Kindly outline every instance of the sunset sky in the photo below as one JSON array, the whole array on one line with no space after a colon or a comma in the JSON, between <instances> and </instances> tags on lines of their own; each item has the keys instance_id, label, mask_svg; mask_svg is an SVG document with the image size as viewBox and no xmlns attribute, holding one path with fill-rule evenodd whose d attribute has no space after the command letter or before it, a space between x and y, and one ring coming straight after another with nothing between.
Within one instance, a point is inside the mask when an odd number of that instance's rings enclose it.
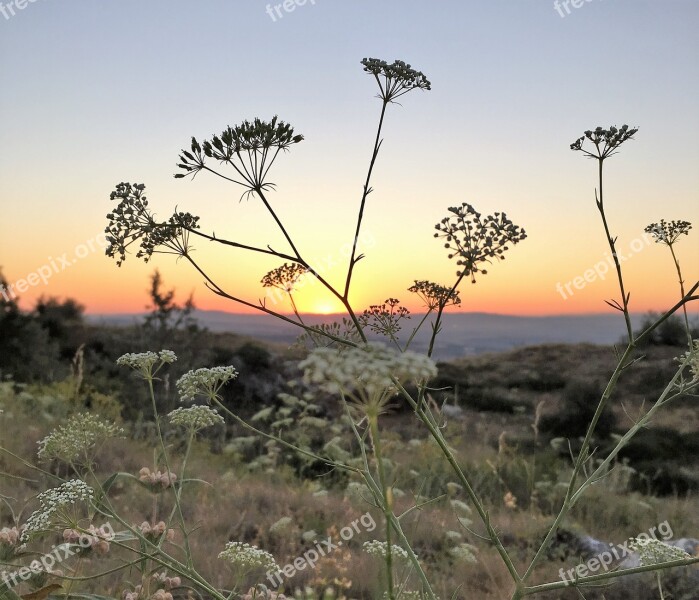
<instances>
[{"instance_id":1,"label":"sunset sky","mask_svg":"<svg viewBox=\"0 0 699 600\"><path fill-rule=\"evenodd\" d=\"M586 129L627 123L641 129L606 165L605 198L610 226L625 259L623 267L634 313L666 308L678 301L679 289L670 253L643 235L644 226L662 218L690 220L696 227L676 248L688 285L699 279L699 3L694 0L576 0L555 6L552 0L450 0L438 2L403 0L287 0L286 5L255 0L179 1L4 0L0 13L0 266L11 285L28 280L20 305L29 309L40 295L77 298L90 313L139 312L147 305L148 277L156 267L182 300L192 291L198 308L245 312L243 308L212 294L189 264L159 254L148 265L130 255L121 268L105 256L99 240L113 206L108 195L120 181L146 183L150 206L164 219L176 208L200 215L203 230L243 243L289 251L282 236L258 199L239 201L242 189L202 172L196 179L173 179L178 155L193 135L202 140L245 119L280 116L306 138L276 162L270 177L279 187L268 197L305 256L333 282L342 282L380 109L375 81L359 64L363 57L406 60L431 79L432 91L415 90L389 108L367 208L352 301L357 310L395 296L416 312L420 303L405 290L418 278L452 285L456 268L433 229L449 208L467 201L484 214L502 210L529 235L474 285L462 283L462 310L527 315L610 312L603 300L619 296L609 264L609 251L595 203L596 164L568 147ZM253 302L266 296L259 279L280 262L196 241L196 258L222 287ZM303 312L334 312L340 307L317 285L307 285L296 299ZM578 290L570 284L588 271L588 281ZM274 307L288 313L288 303Z\"/></svg>"}]
</instances>

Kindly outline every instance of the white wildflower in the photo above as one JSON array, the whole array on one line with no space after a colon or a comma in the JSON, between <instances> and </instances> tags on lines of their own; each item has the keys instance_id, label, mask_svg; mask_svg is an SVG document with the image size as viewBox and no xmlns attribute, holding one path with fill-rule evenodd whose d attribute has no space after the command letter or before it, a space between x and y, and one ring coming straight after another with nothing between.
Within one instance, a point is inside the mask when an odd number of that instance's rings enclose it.
<instances>
[{"instance_id":1,"label":"white wildflower","mask_svg":"<svg viewBox=\"0 0 699 600\"><path fill-rule=\"evenodd\" d=\"M120 366L126 366L131 368L140 373L145 379L149 379L165 364L170 364L175 362L177 358L174 352L170 350L162 350L158 353L150 351L139 353L128 353L123 355L117 359L116 364Z\"/></svg>"},{"instance_id":2,"label":"white wildflower","mask_svg":"<svg viewBox=\"0 0 699 600\"><path fill-rule=\"evenodd\" d=\"M197 395L201 395L213 400L225 383L237 377L238 373L234 367L230 366L224 367L220 366L211 368L202 368L192 371L186 373L177 381L176 385L182 401L193 401Z\"/></svg>"},{"instance_id":3,"label":"white wildflower","mask_svg":"<svg viewBox=\"0 0 699 600\"><path fill-rule=\"evenodd\" d=\"M250 570L258 568L268 571L272 571L277 572L279 569L273 556L269 553L256 547L246 543L236 542L227 542L225 550L218 555L219 558L227 561L236 567L246 570Z\"/></svg>"},{"instance_id":4,"label":"white wildflower","mask_svg":"<svg viewBox=\"0 0 699 600\"><path fill-rule=\"evenodd\" d=\"M437 372L436 365L429 357L408 351L403 353L379 343L371 343L361 347L353 347L340 352L331 348L319 348L312 351L306 359L298 365L303 369L306 383L314 384L331 393L344 393L351 394L354 390L363 397L384 393L392 393L396 391L395 380L402 384L427 380L436 376Z\"/></svg>"},{"instance_id":5,"label":"white wildflower","mask_svg":"<svg viewBox=\"0 0 699 600\"><path fill-rule=\"evenodd\" d=\"M58 459L67 462L72 462L78 459L87 458L87 453L99 443L109 438L122 436L125 431L107 420L102 421L95 415L85 413L75 415L68 420L66 424L56 429L46 437L38 442L39 448L38 457L45 460Z\"/></svg>"},{"instance_id":6,"label":"white wildflower","mask_svg":"<svg viewBox=\"0 0 699 600\"><path fill-rule=\"evenodd\" d=\"M638 537L629 541L629 548L639 555L639 561L641 566L662 564L661 563L690 558L689 554L679 547L673 546L651 537Z\"/></svg>"},{"instance_id":7,"label":"white wildflower","mask_svg":"<svg viewBox=\"0 0 699 600\"><path fill-rule=\"evenodd\" d=\"M375 540L364 542L363 546L363 550L369 554L385 559L387 555L387 549L388 545L386 542ZM402 547L392 544L391 547L391 553L392 557L396 557L408 560L408 553Z\"/></svg>"},{"instance_id":8,"label":"white wildflower","mask_svg":"<svg viewBox=\"0 0 699 600\"><path fill-rule=\"evenodd\" d=\"M57 517L61 516L66 508L79 502L93 500L94 490L81 480L69 480L56 488L49 489L42 493L38 497L41 508L33 513L27 521L21 537L22 541L26 541L32 533L36 533L48 530Z\"/></svg>"},{"instance_id":9,"label":"white wildflower","mask_svg":"<svg viewBox=\"0 0 699 600\"><path fill-rule=\"evenodd\" d=\"M693 340L693 347L691 351L686 352L676 360L683 363L687 360L688 367L692 375L692 382L699 381L699 340Z\"/></svg>"},{"instance_id":10,"label":"white wildflower","mask_svg":"<svg viewBox=\"0 0 699 600\"><path fill-rule=\"evenodd\" d=\"M178 408L168 414L168 418L173 425L179 425L191 430L197 432L205 428L225 423L224 419L217 411L202 405L196 405L188 408Z\"/></svg>"},{"instance_id":11,"label":"white wildflower","mask_svg":"<svg viewBox=\"0 0 699 600\"><path fill-rule=\"evenodd\" d=\"M475 547L466 543L461 543L449 549L449 554L456 560L460 562L472 563L476 563L477 559L475 555L476 551Z\"/></svg>"}]
</instances>

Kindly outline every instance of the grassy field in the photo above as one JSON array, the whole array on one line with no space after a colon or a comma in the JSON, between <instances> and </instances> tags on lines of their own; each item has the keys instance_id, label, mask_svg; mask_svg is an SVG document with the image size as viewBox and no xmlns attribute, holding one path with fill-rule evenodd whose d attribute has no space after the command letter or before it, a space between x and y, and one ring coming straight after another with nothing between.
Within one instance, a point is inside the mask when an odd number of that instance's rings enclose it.
<instances>
[{"instance_id":1,"label":"grassy field","mask_svg":"<svg viewBox=\"0 0 699 600\"><path fill-rule=\"evenodd\" d=\"M523 569L541 542L563 497L563 482L571 469L566 438L572 448L615 358L611 347L558 345L523 348L504 354L476 356L441 365L431 397L460 465L469 473L511 555ZM380 562L362 550L362 542L382 538L380 513L368 504L359 480L297 456L277 444L254 437L237 426L219 427L196 443L187 466L188 477L197 480L187 484L183 495L184 517L192 527L191 544L200 572L219 588L230 588L235 575L216 558L228 540L251 543L272 553L281 567L316 547L317 540L344 541L310 567L298 571L276 589L305 598L379 598ZM699 531L696 467L699 418L691 399L681 399L663 413L609 473L574 510L536 576L539 581L558 579L559 568L572 569L583 558L576 541L584 534L614 545L667 520L675 538L696 536ZM402 524L440 598L507 598L512 582L494 550L480 538L484 533L440 452L398 400L381 422L386 468L394 487L396 514L407 511ZM36 503L33 498L50 483L50 476L35 472L15 457L33 461L39 441L77 407L68 384L22 385L5 382L0 389L1 445L11 452L0 455L2 495L0 527L23 522ZM262 430L279 430L283 438L345 459L356 450L346 421L333 398L303 396L301 389L294 389L270 406L245 406L239 412ZM601 452L653 399L672 367L677 348L655 345L645 350L646 358L625 372L613 405L600 426L605 435L595 444ZM143 466L155 470L153 429L145 422L122 423L127 438L107 442L98 455L94 469L101 480L118 471L137 477ZM119 477L110 490L128 523L157 522L173 508L167 492L154 497L134 480ZM117 597L141 579L133 566L100 579L62 585L73 592L86 591ZM585 592L586 598L659 598L650 577ZM66 575L83 576L113 569L121 563L114 548L108 555L82 558L59 565ZM182 461L183 438L172 428L165 434L176 461ZM665 575L666 587L677 598L693 598L673 575ZM242 587L268 582L262 572L247 577ZM573 589L551 594L549 598L580 598ZM46 471L67 476L64 466L43 463ZM172 592L175 597L191 596L184 583ZM399 567L410 588L416 585L407 568ZM45 552L60 539L45 539ZM236 411L235 398L226 401Z\"/></svg>"}]
</instances>

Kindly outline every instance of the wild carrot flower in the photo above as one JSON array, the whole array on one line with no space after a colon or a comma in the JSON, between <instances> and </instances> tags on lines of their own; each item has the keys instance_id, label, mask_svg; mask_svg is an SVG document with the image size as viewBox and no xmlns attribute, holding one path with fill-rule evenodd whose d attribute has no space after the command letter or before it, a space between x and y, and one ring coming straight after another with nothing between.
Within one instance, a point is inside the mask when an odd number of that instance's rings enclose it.
<instances>
[{"instance_id":1,"label":"wild carrot flower","mask_svg":"<svg viewBox=\"0 0 699 600\"><path fill-rule=\"evenodd\" d=\"M688 367L692 376L691 383L699 381L699 340L692 340L693 346L691 351L686 352L675 360L682 362L688 361Z\"/></svg>"},{"instance_id":2,"label":"wild carrot flower","mask_svg":"<svg viewBox=\"0 0 699 600\"><path fill-rule=\"evenodd\" d=\"M117 359L116 364L120 366L126 366L131 368L137 372L145 379L151 379L164 364L169 364L174 363L177 359L175 353L169 350L162 350L158 353L150 351L141 353L128 353L123 355Z\"/></svg>"},{"instance_id":3,"label":"wild carrot flower","mask_svg":"<svg viewBox=\"0 0 699 600\"><path fill-rule=\"evenodd\" d=\"M268 272L261 281L262 287L275 287L289 293L293 292L295 284L309 272L307 268L297 263L286 263L281 266Z\"/></svg>"},{"instance_id":4,"label":"wild carrot flower","mask_svg":"<svg viewBox=\"0 0 699 600\"><path fill-rule=\"evenodd\" d=\"M56 523L62 521L69 525L73 520L68 514L68 509L79 502L91 502L95 492L84 481L76 479L65 482L57 488L51 488L39 494L38 498L40 505L40 509L34 512L27 521L21 537L22 541L26 541L32 534L47 531Z\"/></svg>"},{"instance_id":5,"label":"wild carrot flower","mask_svg":"<svg viewBox=\"0 0 699 600\"><path fill-rule=\"evenodd\" d=\"M627 125L623 125L620 129L612 125L608 130L598 126L593 130L586 130L583 135L570 145L571 150L580 151L588 157L602 160L616 153L617 149L626 141L632 139L639 128L631 128ZM587 150L584 146L586 139L595 147L591 151Z\"/></svg>"},{"instance_id":6,"label":"wild carrot flower","mask_svg":"<svg viewBox=\"0 0 699 600\"><path fill-rule=\"evenodd\" d=\"M256 118L251 122L247 120L233 127L230 126L219 135L200 144L193 136L190 145L190 150L182 150L177 166L185 172L174 175L178 179L189 175L194 176L203 169L211 170L206 164L206 159L210 158L233 167L239 179L229 179L247 188L250 192L261 191L274 185L265 181L266 177L279 152L288 150L292 145L300 142L304 139L303 135L295 134L292 126L274 116L269 122Z\"/></svg>"},{"instance_id":7,"label":"wild carrot flower","mask_svg":"<svg viewBox=\"0 0 699 600\"><path fill-rule=\"evenodd\" d=\"M110 438L123 436L124 430L110 422L105 420L101 420L95 415L84 413L72 416L65 425L59 427L46 437L38 442L39 447L38 458L45 460L57 459L69 463L86 457L100 443Z\"/></svg>"},{"instance_id":8,"label":"wild carrot flower","mask_svg":"<svg viewBox=\"0 0 699 600\"><path fill-rule=\"evenodd\" d=\"M223 418L217 411L205 406L198 405L187 408L178 408L168 414L168 418L173 425L180 425L195 433L205 428L226 423Z\"/></svg>"},{"instance_id":9,"label":"wild carrot flower","mask_svg":"<svg viewBox=\"0 0 699 600\"><path fill-rule=\"evenodd\" d=\"M504 260L504 254L509 248L508 244L515 245L526 238L526 232L507 218L505 213L496 212L492 215L483 216L471 205L464 202L461 206L447 208L451 215L442 219L435 227L438 231L433 237L445 239L444 247L450 251L448 258L457 258L457 264L460 268L457 272L458 277L470 275L472 283L476 282L475 273L488 274L480 265L495 260Z\"/></svg>"},{"instance_id":10,"label":"wild carrot flower","mask_svg":"<svg viewBox=\"0 0 699 600\"><path fill-rule=\"evenodd\" d=\"M370 541L364 542L363 546L363 550L369 554L375 556L385 559L387 554L387 543L383 541L374 540ZM408 553L402 547L391 544L391 553L394 558L408 559Z\"/></svg>"},{"instance_id":11,"label":"wild carrot flower","mask_svg":"<svg viewBox=\"0 0 699 600\"><path fill-rule=\"evenodd\" d=\"M682 220L675 220L667 222L663 219L658 223L653 223L645 227L645 232L652 234L655 239L656 243L660 243L671 247L682 235L689 235L692 225L690 222Z\"/></svg>"},{"instance_id":12,"label":"wild carrot flower","mask_svg":"<svg viewBox=\"0 0 699 600\"><path fill-rule=\"evenodd\" d=\"M110 195L110 200L120 199L118 206L106 216L109 222L105 232L109 244L105 250L106 256L117 259L117 266L121 266L126 257L129 246L138 242L139 248L136 257L148 262L154 253L172 254L185 257L190 251L189 238L191 232L199 228L199 217L183 212L176 212L166 221L158 221L148 206L144 184L134 184L122 182L117 185L115 190Z\"/></svg>"},{"instance_id":13,"label":"wild carrot flower","mask_svg":"<svg viewBox=\"0 0 699 600\"><path fill-rule=\"evenodd\" d=\"M177 381L176 385L182 401L192 401L199 395L204 396L213 401L217 396L221 388L229 381L236 378L238 373L234 367L230 366L221 366L210 368L202 368L192 371L186 373Z\"/></svg>"},{"instance_id":14,"label":"wild carrot flower","mask_svg":"<svg viewBox=\"0 0 699 600\"><path fill-rule=\"evenodd\" d=\"M629 548L638 554L641 566L662 564L661 563L690 558L689 554L679 547L673 546L651 537L643 538L639 537L631 540L629 544Z\"/></svg>"},{"instance_id":15,"label":"wild carrot flower","mask_svg":"<svg viewBox=\"0 0 699 600\"><path fill-rule=\"evenodd\" d=\"M403 353L378 343L371 343L361 347L351 347L340 352L331 348L317 348L298 366L304 370L305 382L317 385L329 393L344 393L350 395L356 402L366 403L378 395L385 399L396 392L395 380L401 383L427 380L436 376L437 370L433 361L426 356L408 351Z\"/></svg>"},{"instance_id":16,"label":"wild carrot flower","mask_svg":"<svg viewBox=\"0 0 699 600\"><path fill-rule=\"evenodd\" d=\"M279 569L273 556L269 553L256 547L246 543L236 542L227 542L225 550L220 553L218 557L228 562L235 567L246 571L260 568L265 571L278 571Z\"/></svg>"},{"instance_id":17,"label":"wild carrot flower","mask_svg":"<svg viewBox=\"0 0 699 600\"><path fill-rule=\"evenodd\" d=\"M371 305L369 309L364 311L360 319L364 326L368 326L373 332L388 336L393 339L402 327L400 321L404 319L410 319L410 311L399 304L399 300L395 298L389 298L381 305Z\"/></svg>"},{"instance_id":18,"label":"wild carrot flower","mask_svg":"<svg viewBox=\"0 0 699 600\"><path fill-rule=\"evenodd\" d=\"M374 58L364 58L361 62L364 71L374 76L380 88L380 96L386 103L390 102L414 89L431 90L431 84L423 73L412 68L410 64L397 60L390 64L385 61Z\"/></svg>"},{"instance_id":19,"label":"wild carrot flower","mask_svg":"<svg viewBox=\"0 0 699 600\"><path fill-rule=\"evenodd\" d=\"M423 301L428 310L434 310L451 305L457 305L461 304L461 300L459 296L459 292L438 284L425 280L415 280L415 284L408 289L409 292L417 294Z\"/></svg>"}]
</instances>

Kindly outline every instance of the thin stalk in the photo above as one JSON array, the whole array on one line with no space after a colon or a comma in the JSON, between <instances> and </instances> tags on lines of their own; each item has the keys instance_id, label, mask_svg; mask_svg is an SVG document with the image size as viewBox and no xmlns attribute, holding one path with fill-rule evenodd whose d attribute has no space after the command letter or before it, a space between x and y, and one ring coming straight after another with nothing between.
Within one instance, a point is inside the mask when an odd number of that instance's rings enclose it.
<instances>
[{"instance_id":1,"label":"thin stalk","mask_svg":"<svg viewBox=\"0 0 699 600\"><path fill-rule=\"evenodd\" d=\"M378 423L378 415L371 415L368 418L372 443L377 464L377 468L383 501L383 508L385 522L387 547L385 563L386 563L386 575L389 600L395 600L392 570L393 566L391 542L391 515L393 514L386 477L381 450L380 437Z\"/></svg>"},{"instance_id":2,"label":"thin stalk","mask_svg":"<svg viewBox=\"0 0 699 600\"><path fill-rule=\"evenodd\" d=\"M521 587L523 580L518 573L515 566L490 522L490 517L468 479L462 470L438 427L424 410L423 406L418 404L403 387L399 382L394 380L394 385L413 408L418 418L424 423L439 446L443 454L449 463L474 506L480 518L486 527L489 537L504 563L517 587Z\"/></svg>"},{"instance_id":3,"label":"thin stalk","mask_svg":"<svg viewBox=\"0 0 699 600\"><path fill-rule=\"evenodd\" d=\"M433 327L432 335L430 341L427 356L431 357L433 353L437 335L438 335L440 329L443 312L446 307L446 301L439 303L437 314ZM446 296L447 299L452 297L452 295L465 276L465 272L462 272L449 292Z\"/></svg>"},{"instance_id":4,"label":"thin stalk","mask_svg":"<svg viewBox=\"0 0 699 600\"><path fill-rule=\"evenodd\" d=\"M153 382L153 378L149 377L147 380L153 408L157 434L159 439L161 448L163 453L163 457L169 478L172 471L170 467L169 459L160 425L160 416L158 412L155 397ZM193 557L190 546L184 518L178 493L173 485L174 496L179 522L182 530L188 567L193 569Z\"/></svg>"},{"instance_id":5,"label":"thin stalk","mask_svg":"<svg viewBox=\"0 0 699 600\"><path fill-rule=\"evenodd\" d=\"M629 297L625 291L621 266L620 262L618 258L615 244L615 240L611 235L604 210L603 201L603 164L604 158L598 158L599 167L598 171L599 183L599 197L595 200L601 216L607 239L614 261L623 304L621 305L626 325L629 344L633 342L633 333L628 306Z\"/></svg>"},{"instance_id":6,"label":"thin stalk","mask_svg":"<svg viewBox=\"0 0 699 600\"><path fill-rule=\"evenodd\" d=\"M679 262L674 251L673 244L668 244L677 272L681 291L681 295L684 299L685 294L684 283ZM693 350L693 344L691 332L686 305L687 304L683 304L683 309L686 331L688 339L689 350Z\"/></svg>"},{"instance_id":7,"label":"thin stalk","mask_svg":"<svg viewBox=\"0 0 699 600\"><path fill-rule=\"evenodd\" d=\"M626 367L626 363L635 348L634 344L630 343L618 363L603 393L586 433L583 443L576 459L573 472L564 499L563 504L552 525L522 578L523 582L528 579L548 548L561 523L572 507L571 499L573 495L577 479L588 456L588 452L594 430L605 407L615 388L622 371Z\"/></svg>"},{"instance_id":8,"label":"thin stalk","mask_svg":"<svg viewBox=\"0 0 699 600\"><path fill-rule=\"evenodd\" d=\"M382 143L380 137L387 106L389 101L384 98L382 104L382 108L371 158L361 200L353 244L352 252L350 258L343 296L346 300L349 295L350 286L354 268L357 261L356 257L356 253L364 212L367 197L371 190L370 186L370 182L373 170L380 147Z\"/></svg>"},{"instance_id":9,"label":"thin stalk","mask_svg":"<svg viewBox=\"0 0 699 600\"><path fill-rule=\"evenodd\" d=\"M372 493L377 507L379 507L383 497L381 489L370 474L369 463L363 436L359 432L352 418L346 399L343 394L343 401L351 428L358 442L364 466L364 470L360 472L367 486ZM418 576L423 586L423 590L431 600L437 600L425 573L407 537L403 531L400 523L400 519L391 513L391 523L401 543L408 554L408 558Z\"/></svg>"},{"instance_id":10,"label":"thin stalk","mask_svg":"<svg viewBox=\"0 0 699 600\"><path fill-rule=\"evenodd\" d=\"M684 567L699 563L699 557L694 557L676 560L658 564L647 565L626 569L611 571L579 578L572 583L569 581L559 581L525 587L521 592L520 597L529 596L543 592L564 589L572 586L577 587L604 582L621 577L637 574L658 571L662 569L666 569L678 567Z\"/></svg>"}]
</instances>

